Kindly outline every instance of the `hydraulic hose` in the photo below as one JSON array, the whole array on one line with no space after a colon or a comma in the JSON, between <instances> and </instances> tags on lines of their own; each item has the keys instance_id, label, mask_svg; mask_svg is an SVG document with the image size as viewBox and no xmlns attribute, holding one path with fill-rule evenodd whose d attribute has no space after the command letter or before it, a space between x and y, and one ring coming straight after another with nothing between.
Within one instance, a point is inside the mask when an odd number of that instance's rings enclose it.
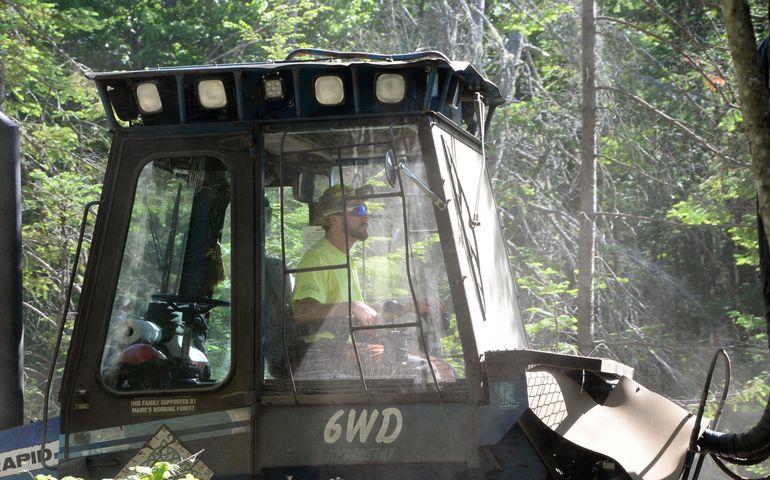
<instances>
[{"instance_id":1,"label":"hydraulic hose","mask_svg":"<svg viewBox=\"0 0 770 480\"><path fill-rule=\"evenodd\" d=\"M704 453L712 453L725 459L740 460L765 460L770 449L770 404L769 402L758 424L745 433L723 433L706 429L697 444Z\"/></svg>"},{"instance_id":2,"label":"hydraulic hose","mask_svg":"<svg viewBox=\"0 0 770 480\"><path fill-rule=\"evenodd\" d=\"M691 434L690 445L689 451L685 458L685 462L681 480L688 480L695 456L699 451L697 444L707 401L714 373L717 363L720 358L723 360L725 369L725 376L722 395L720 398L717 410L711 424L717 429L726 400L731 379L731 363L728 354L724 349L719 349L713 357L702 393L698 411L696 416L694 428ZM699 476L705 457L702 453L699 457L693 476L693 480L697 480Z\"/></svg>"}]
</instances>

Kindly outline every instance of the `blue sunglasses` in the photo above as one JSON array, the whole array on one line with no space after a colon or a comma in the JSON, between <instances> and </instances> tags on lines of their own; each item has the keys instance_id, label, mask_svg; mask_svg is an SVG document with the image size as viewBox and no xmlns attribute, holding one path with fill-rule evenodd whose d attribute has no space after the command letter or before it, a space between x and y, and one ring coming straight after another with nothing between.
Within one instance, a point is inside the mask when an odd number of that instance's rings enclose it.
<instances>
[{"instance_id":1,"label":"blue sunglasses","mask_svg":"<svg viewBox=\"0 0 770 480\"><path fill-rule=\"evenodd\" d=\"M356 205L347 209L346 208L346 212L356 217L363 217L367 215L368 211L367 207L364 203L360 205Z\"/></svg>"}]
</instances>

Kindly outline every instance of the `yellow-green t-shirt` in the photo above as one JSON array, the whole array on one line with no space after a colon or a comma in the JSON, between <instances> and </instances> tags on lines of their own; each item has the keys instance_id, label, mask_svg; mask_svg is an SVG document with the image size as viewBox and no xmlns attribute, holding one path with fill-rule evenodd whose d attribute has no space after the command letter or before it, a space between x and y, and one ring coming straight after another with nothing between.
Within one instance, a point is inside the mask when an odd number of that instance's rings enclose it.
<instances>
[{"instance_id":1,"label":"yellow-green t-shirt","mask_svg":"<svg viewBox=\"0 0 770 480\"><path fill-rule=\"evenodd\" d=\"M296 273L295 284L292 300L293 304L300 300L311 298L322 304L332 304L348 302L348 271L345 267L347 260L347 255L324 238L314 244L304 255L297 267L299 269L339 265L339 268ZM357 272L351 260L350 269L350 276L351 282L350 301L363 301Z\"/></svg>"}]
</instances>

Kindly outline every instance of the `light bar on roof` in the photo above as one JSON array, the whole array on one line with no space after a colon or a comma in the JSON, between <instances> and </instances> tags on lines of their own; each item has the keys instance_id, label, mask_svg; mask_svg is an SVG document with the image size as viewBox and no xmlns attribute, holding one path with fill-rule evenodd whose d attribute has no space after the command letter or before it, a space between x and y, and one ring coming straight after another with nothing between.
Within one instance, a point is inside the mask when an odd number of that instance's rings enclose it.
<instances>
[{"instance_id":1,"label":"light bar on roof","mask_svg":"<svg viewBox=\"0 0 770 480\"><path fill-rule=\"evenodd\" d=\"M210 79L206 80L201 80L197 85L197 92L199 101L201 106L207 109L219 109L225 107L227 104L227 97L224 85L222 81L218 79Z\"/></svg>"},{"instance_id":2,"label":"light bar on roof","mask_svg":"<svg viewBox=\"0 0 770 480\"><path fill-rule=\"evenodd\" d=\"M389 73L385 73L377 76L375 89L377 100L383 103L399 103L405 98L406 82L404 76L400 74Z\"/></svg>"},{"instance_id":3,"label":"light bar on roof","mask_svg":"<svg viewBox=\"0 0 770 480\"><path fill-rule=\"evenodd\" d=\"M162 111L163 107L159 92L155 82L145 82L137 85L135 91L138 107L143 114L153 114Z\"/></svg>"},{"instance_id":4,"label":"light bar on roof","mask_svg":"<svg viewBox=\"0 0 770 480\"><path fill-rule=\"evenodd\" d=\"M316 78L315 83L315 93L316 99L320 104L330 106L343 104L344 98L344 85L341 77L334 75L324 75Z\"/></svg>"}]
</instances>

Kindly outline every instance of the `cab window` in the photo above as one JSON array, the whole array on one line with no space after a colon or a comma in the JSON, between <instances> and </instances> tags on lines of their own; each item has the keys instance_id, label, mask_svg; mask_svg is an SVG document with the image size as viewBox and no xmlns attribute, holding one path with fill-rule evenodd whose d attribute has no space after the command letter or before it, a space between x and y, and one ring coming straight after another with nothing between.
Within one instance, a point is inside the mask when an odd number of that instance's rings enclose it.
<instances>
[{"instance_id":1,"label":"cab window","mask_svg":"<svg viewBox=\"0 0 770 480\"><path fill-rule=\"evenodd\" d=\"M355 389L365 380L368 388L431 389L438 383L449 384L465 377L465 368L435 215L436 201L424 190L425 164L421 156L416 125L388 126L273 133L265 137L265 203L272 211L272 216L265 215L265 304L262 326L264 371L268 381L293 379L298 391L323 392L311 385L325 379Z\"/></svg>"},{"instance_id":2,"label":"cab window","mask_svg":"<svg viewBox=\"0 0 770 480\"><path fill-rule=\"evenodd\" d=\"M143 167L137 181L123 257L101 364L102 381L107 387L120 391L137 391L197 388L215 385L226 377L231 366L230 275L230 175L224 164L216 158L187 156L152 160Z\"/></svg>"}]
</instances>

